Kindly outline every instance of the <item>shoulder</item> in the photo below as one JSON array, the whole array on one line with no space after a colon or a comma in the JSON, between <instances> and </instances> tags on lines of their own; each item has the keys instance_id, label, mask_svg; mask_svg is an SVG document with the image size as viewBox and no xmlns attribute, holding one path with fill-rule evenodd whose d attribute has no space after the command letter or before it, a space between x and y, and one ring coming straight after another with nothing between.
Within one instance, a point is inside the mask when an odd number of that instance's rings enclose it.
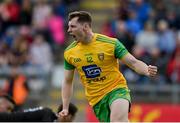
<instances>
[{"instance_id":1,"label":"shoulder","mask_svg":"<svg viewBox=\"0 0 180 123\"><path fill-rule=\"evenodd\" d=\"M102 42L106 43L113 44L115 45L118 40L119 39L111 37L101 34L97 34L96 39L96 41Z\"/></svg>"},{"instance_id":2,"label":"shoulder","mask_svg":"<svg viewBox=\"0 0 180 123\"><path fill-rule=\"evenodd\" d=\"M73 54L75 51L76 53L77 48L76 47L78 43L79 42L75 41L71 43L64 51L64 58L67 60L69 56Z\"/></svg>"},{"instance_id":3,"label":"shoulder","mask_svg":"<svg viewBox=\"0 0 180 123\"><path fill-rule=\"evenodd\" d=\"M75 41L71 43L65 50L65 52L66 52L76 47L78 43L79 42Z\"/></svg>"}]
</instances>

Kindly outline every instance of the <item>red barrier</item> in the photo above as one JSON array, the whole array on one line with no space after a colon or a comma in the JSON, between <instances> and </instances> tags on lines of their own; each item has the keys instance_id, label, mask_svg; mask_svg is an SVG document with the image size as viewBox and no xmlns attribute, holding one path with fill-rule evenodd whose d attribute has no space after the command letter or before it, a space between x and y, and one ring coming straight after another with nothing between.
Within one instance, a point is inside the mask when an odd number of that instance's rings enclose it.
<instances>
[{"instance_id":1,"label":"red barrier","mask_svg":"<svg viewBox=\"0 0 180 123\"><path fill-rule=\"evenodd\" d=\"M165 104L133 104L131 108L131 112L129 114L129 120L132 122L180 122L180 103L179 105ZM90 106L87 106L86 114L87 122L98 122L98 121L95 116Z\"/></svg>"},{"instance_id":2,"label":"red barrier","mask_svg":"<svg viewBox=\"0 0 180 123\"><path fill-rule=\"evenodd\" d=\"M89 122L98 122L98 121L91 107L88 105L86 108L86 121Z\"/></svg>"},{"instance_id":3,"label":"red barrier","mask_svg":"<svg viewBox=\"0 0 180 123\"><path fill-rule=\"evenodd\" d=\"M129 117L130 121L135 122L180 122L180 105L163 104L136 104L132 106L131 113L130 112Z\"/></svg>"}]
</instances>

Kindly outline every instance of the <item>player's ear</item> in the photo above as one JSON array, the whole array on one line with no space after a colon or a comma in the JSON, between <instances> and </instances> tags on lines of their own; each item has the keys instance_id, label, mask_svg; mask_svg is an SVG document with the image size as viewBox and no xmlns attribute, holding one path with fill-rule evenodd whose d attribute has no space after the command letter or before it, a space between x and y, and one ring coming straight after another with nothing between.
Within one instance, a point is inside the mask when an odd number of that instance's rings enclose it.
<instances>
[{"instance_id":1,"label":"player's ear","mask_svg":"<svg viewBox=\"0 0 180 123\"><path fill-rule=\"evenodd\" d=\"M87 32L88 32L89 26L87 23L84 23L83 28L84 31Z\"/></svg>"},{"instance_id":2,"label":"player's ear","mask_svg":"<svg viewBox=\"0 0 180 123\"><path fill-rule=\"evenodd\" d=\"M88 23L84 23L84 28L86 29L90 28L89 27Z\"/></svg>"}]
</instances>

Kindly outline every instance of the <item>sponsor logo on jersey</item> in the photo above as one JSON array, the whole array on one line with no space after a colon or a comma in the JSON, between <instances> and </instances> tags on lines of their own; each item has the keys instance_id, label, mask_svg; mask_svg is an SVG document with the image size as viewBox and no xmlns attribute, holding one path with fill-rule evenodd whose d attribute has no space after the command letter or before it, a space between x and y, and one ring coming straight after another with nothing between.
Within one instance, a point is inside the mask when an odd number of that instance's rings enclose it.
<instances>
[{"instance_id":1,"label":"sponsor logo on jersey","mask_svg":"<svg viewBox=\"0 0 180 123\"><path fill-rule=\"evenodd\" d=\"M101 68L94 64L93 65L83 66L82 69L84 72L86 76L86 78L92 78L99 77L101 72Z\"/></svg>"},{"instance_id":2,"label":"sponsor logo on jersey","mask_svg":"<svg viewBox=\"0 0 180 123\"><path fill-rule=\"evenodd\" d=\"M88 79L87 81L88 83L95 82L103 82L106 78L106 76L102 76L104 77L99 77L91 79Z\"/></svg>"},{"instance_id":3,"label":"sponsor logo on jersey","mask_svg":"<svg viewBox=\"0 0 180 123\"><path fill-rule=\"evenodd\" d=\"M79 58L74 58L74 62L77 63L77 62L81 62L81 59Z\"/></svg>"}]
</instances>

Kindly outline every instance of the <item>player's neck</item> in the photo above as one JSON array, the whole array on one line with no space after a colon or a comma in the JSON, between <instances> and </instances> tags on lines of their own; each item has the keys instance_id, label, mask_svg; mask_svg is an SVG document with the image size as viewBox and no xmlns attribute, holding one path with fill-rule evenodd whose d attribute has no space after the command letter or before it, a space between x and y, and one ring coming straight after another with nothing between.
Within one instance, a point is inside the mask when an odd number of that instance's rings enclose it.
<instances>
[{"instance_id":1,"label":"player's neck","mask_svg":"<svg viewBox=\"0 0 180 123\"><path fill-rule=\"evenodd\" d=\"M89 32L82 43L84 44L88 44L92 42L94 35L95 34L91 31L92 32Z\"/></svg>"}]
</instances>

